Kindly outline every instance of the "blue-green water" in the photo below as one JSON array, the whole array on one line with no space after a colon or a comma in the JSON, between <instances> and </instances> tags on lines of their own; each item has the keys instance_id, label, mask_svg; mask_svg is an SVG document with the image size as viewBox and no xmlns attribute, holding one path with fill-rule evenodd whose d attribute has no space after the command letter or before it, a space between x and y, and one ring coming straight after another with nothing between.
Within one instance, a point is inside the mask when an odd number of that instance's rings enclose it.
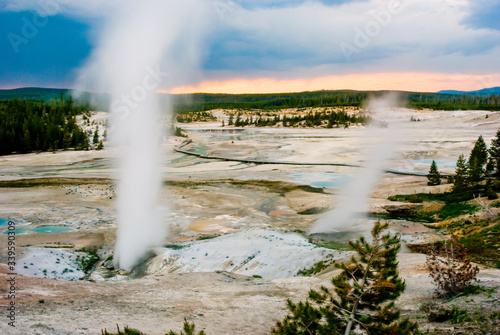
<instances>
[{"instance_id":1,"label":"blue-green water","mask_svg":"<svg viewBox=\"0 0 500 335\"><path fill-rule=\"evenodd\" d=\"M298 173L293 173L288 176L288 181L304 184L308 184L314 187L337 188L344 188L348 184L350 180L350 176L346 174L337 173L317 172L296 172Z\"/></svg>"},{"instance_id":2,"label":"blue-green water","mask_svg":"<svg viewBox=\"0 0 500 335\"><path fill-rule=\"evenodd\" d=\"M35 233L54 233L68 231L72 231L73 229L68 227L60 226L41 226L43 227L29 228L19 228L15 230L16 234ZM8 234L8 230L7 229L5 232L4 230L4 234Z\"/></svg>"},{"instance_id":3,"label":"blue-green water","mask_svg":"<svg viewBox=\"0 0 500 335\"><path fill-rule=\"evenodd\" d=\"M4 218L0 218L0 226L7 226L9 221L11 221L11 219Z\"/></svg>"}]
</instances>

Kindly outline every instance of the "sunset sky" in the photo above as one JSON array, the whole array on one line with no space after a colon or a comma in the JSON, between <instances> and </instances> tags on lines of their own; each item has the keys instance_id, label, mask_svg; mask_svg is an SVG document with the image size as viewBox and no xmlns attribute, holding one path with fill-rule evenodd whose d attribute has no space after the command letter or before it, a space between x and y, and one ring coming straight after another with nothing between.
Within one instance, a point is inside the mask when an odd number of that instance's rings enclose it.
<instances>
[{"instance_id":1,"label":"sunset sky","mask_svg":"<svg viewBox=\"0 0 500 335\"><path fill-rule=\"evenodd\" d=\"M176 37L182 44L184 40L197 41L190 47L191 55L177 54L173 59L196 58L196 66L181 69L190 75L178 76L175 68L161 68L172 74L170 81L159 86L159 91L176 93L199 92L253 93L264 92L285 92L330 89L437 91L446 89L473 90L500 85L500 0L326 0L322 1L238 0L208 0L203 8L193 7L191 12L178 20L196 23L184 30ZM127 0L0 0L0 89L31 86L74 88L76 80L85 70L85 65L106 38L104 32L116 20L123 6L140 6L142 2ZM169 29L168 25L157 30L159 36ZM171 58L176 49L168 51Z\"/></svg>"}]
</instances>

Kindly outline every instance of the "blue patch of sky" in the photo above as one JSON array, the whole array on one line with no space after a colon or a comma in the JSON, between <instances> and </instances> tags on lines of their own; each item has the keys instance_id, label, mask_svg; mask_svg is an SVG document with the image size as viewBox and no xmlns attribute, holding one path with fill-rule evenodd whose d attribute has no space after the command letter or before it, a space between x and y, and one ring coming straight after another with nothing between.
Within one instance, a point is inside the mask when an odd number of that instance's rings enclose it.
<instances>
[{"instance_id":1,"label":"blue patch of sky","mask_svg":"<svg viewBox=\"0 0 500 335\"><path fill-rule=\"evenodd\" d=\"M44 22L39 16L28 11L21 12L0 12L0 50L2 50L0 61L0 86L14 86L18 84L23 86L27 83L34 85L44 85L54 83L58 83L70 85L74 78L74 69L79 67L91 52L91 46L87 38L88 26L71 18L59 15L47 17Z\"/></svg>"},{"instance_id":2,"label":"blue patch of sky","mask_svg":"<svg viewBox=\"0 0 500 335\"><path fill-rule=\"evenodd\" d=\"M470 7L470 11L468 15L467 14L461 22L473 28L479 29L483 28L490 29L500 30L500 1L496 0L469 0Z\"/></svg>"}]
</instances>

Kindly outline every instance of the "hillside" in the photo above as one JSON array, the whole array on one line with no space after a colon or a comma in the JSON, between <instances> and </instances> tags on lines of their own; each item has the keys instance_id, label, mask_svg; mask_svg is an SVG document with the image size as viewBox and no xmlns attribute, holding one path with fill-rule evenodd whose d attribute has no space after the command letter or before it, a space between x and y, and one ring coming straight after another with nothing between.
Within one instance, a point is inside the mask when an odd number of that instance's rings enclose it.
<instances>
[{"instance_id":1,"label":"hillside","mask_svg":"<svg viewBox=\"0 0 500 335\"><path fill-rule=\"evenodd\" d=\"M490 88L487 88L479 90L473 91L467 91L447 90L440 91L437 93L448 94L454 94L459 95L463 94L473 96L495 95L500 95L500 87L494 87Z\"/></svg>"},{"instance_id":2,"label":"hillside","mask_svg":"<svg viewBox=\"0 0 500 335\"><path fill-rule=\"evenodd\" d=\"M163 103L170 97L173 101L175 111L199 111L217 109L259 109L266 110L290 108L323 107L362 106L368 98L381 96L391 91L367 91L339 90L331 91L323 90L308 92L261 94L219 94L205 93L170 95L158 93ZM444 91L436 93L426 93L397 91L403 104L416 109L453 110L500 110L500 95L497 96L499 88L492 88L484 90L462 94L456 91ZM51 88L18 88L20 89L0 90L0 100L12 99L49 101L58 98L62 95L68 96L73 94L71 90ZM74 101L87 101L93 104L96 109L106 110L109 103L109 95L86 92L80 92ZM493 92L490 96L488 92Z\"/></svg>"}]
</instances>

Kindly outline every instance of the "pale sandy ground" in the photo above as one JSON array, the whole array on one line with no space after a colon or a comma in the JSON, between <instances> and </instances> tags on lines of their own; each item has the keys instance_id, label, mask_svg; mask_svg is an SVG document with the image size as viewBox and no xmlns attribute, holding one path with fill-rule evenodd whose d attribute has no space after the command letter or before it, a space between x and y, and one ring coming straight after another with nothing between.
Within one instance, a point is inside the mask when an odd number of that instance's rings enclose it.
<instances>
[{"instance_id":1,"label":"pale sandy ground","mask_svg":"<svg viewBox=\"0 0 500 335\"><path fill-rule=\"evenodd\" d=\"M0 334L98 334L102 328L114 329L116 323L137 327L150 334L163 334L170 329L179 329L185 316L210 334L267 334L275 321L286 314L285 302L286 298L303 299L309 288L328 283L333 274L330 270L314 278L296 277L266 280L230 273L154 273L143 278L125 281L75 282L18 276L17 291L18 315L16 329L8 328L4 319L0 324ZM164 222L171 225L168 243L187 241L197 237L255 229L270 229L284 232L307 231L321 214L299 215L301 211L313 208L332 208L337 201L338 188L346 183L345 176L355 176L359 169L342 167L312 166L257 165L214 160L209 161L173 152L173 146L181 143L183 139L172 139L166 144L165 179L173 182L165 186L161 201L171 209ZM114 188L110 181L96 182L83 180L93 178L113 178L115 169L112 164L113 150L108 148L102 151L43 153L0 157L0 181L34 178L83 178L77 184L0 189L0 218L12 218L21 225L17 228L60 225L73 229L69 232L46 234L22 234L17 237L18 246L86 248L97 247L103 260L112 251L116 226L113 204ZM355 127L351 129L247 128L243 131L226 128L215 136L202 130L212 129L220 130L220 123L180 125L189 133L194 143L190 148L201 148L208 154L301 162L362 163L365 159L360 152L359 147L370 147L371 142L363 133L365 128ZM500 114L479 111L437 112L401 110L401 118L409 119L410 113L422 121L404 123L404 133L395 155L386 168L427 172L430 165L414 160L431 159L455 162L459 154L468 154L478 136L483 135L488 145L500 125ZM400 254L400 270L407 283L406 293L398 300L404 314L413 313L424 303L432 301L432 286L424 266L425 256L414 254ZM389 194L442 191L450 186L428 187L425 178L384 174L370 201L370 211L383 213ZM336 188L325 188L324 194L295 189L283 191L272 184L261 184L258 180L287 181L297 184L309 184L318 180L335 181ZM390 227L421 242L443 238L419 224L393 220ZM486 287L500 287L500 270L482 269L479 275ZM474 297L476 307L488 309L497 304L499 296L496 292L492 298ZM2 299L0 305L6 306L5 285L0 285ZM27 255L28 249L20 248L18 258ZM0 262L5 263L4 239ZM453 172L452 166L439 168L445 172ZM103 115L96 113L97 121L104 123ZM6 275L0 276L2 283Z\"/></svg>"},{"instance_id":2,"label":"pale sandy ground","mask_svg":"<svg viewBox=\"0 0 500 335\"><path fill-rule=\"evenodd\" d=\"M138 328L151 335L164 335L169 329L180 330L184 316L209 334L267 334L276 321L286 315L285 303L287 298L298 300L304 299L309 289L325 285L329 286L332 273L323 274L312 278L300 277L272 280L265 280L223 272L212 273L160 274L123 282L69 282L18 276L18 323L16 329L7 328L5 321L0 324L1 334L45 334L49 335L70 334L99 334L102 328L115 329L117 323ZM397 303L405 315L411 315L419 310L420 305L434 301L431 282L423 265L426 256L415 254L401 254L399 258L402 277L406 280L407 290ZM500 296L498 292L489 297L484 294L467 298L459 298L455 303L462 307L493 309ZM488 288L497 287L500 281L500 271L482 268L480 272L481 285ZM6 275L0 274L0 280L6 280Z\"/></svg>"}]
</instances>

